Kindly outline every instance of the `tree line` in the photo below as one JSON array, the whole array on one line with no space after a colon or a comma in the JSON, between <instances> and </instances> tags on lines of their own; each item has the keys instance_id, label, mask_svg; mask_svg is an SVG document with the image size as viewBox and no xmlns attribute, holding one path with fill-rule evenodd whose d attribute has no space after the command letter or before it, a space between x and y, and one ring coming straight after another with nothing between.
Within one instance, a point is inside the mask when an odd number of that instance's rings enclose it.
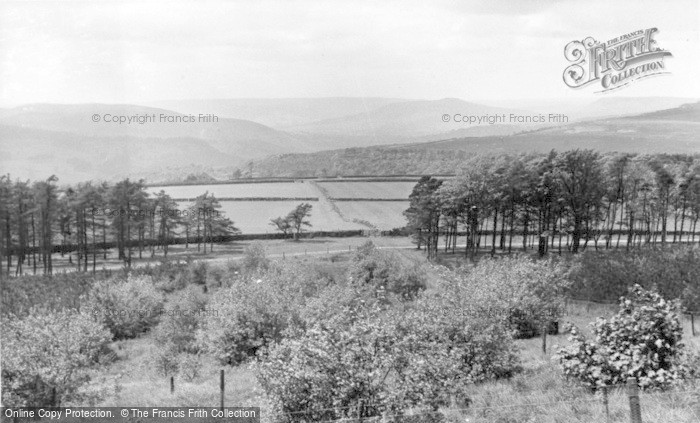
<instances>
[{"instance_id":1,"label":"tree line","mask_svg":"<svg viewBox=\"0 0 700 423\"><path fill-rule=\"evenodd\" d=\"M211 251L215 237L239 232L231 220L220 211L221 205L214 195L205 192L182 210L175 201L163 191L152 195L146 190L145 182L126 179L113 184L88 182L75 185L59 187L55 176L36 182L13 179L7 174L0 177L0 274L21 276L27 272L53 274L53 254L67 255L69 263L83 271L96 270L98 257L106 261L108 248L114 245L119 259L129 266L135 253L141 259L145 253L155 256L158 249L167 257L169 244L177 237L184 235L187 248L191 241L197 244L197 250L206 253L208 243Z\"/></svg>"},{"instance_id":2,"label":"tree line","mask_svg":"<svg viewBox=\"0 0 700 423\"><path fill-rule=\"evenodd\" d=\"M435 257L443 239L445 251L456 252L458 236L466 240L465 255L474 255L482 245L490 248L491 254L496 254L497 250L510 252L515 248L537 248L542 256L552 249L579 252L592 244L594 248L625 248L681 242L695 242L700 211L700 155L647 155L623 153L602 154L594 151L577 149L563 152L552 151L547 154L524 154L474 157L467 160L456 178L445 180L429 177L422 177L410 194L410 206L404 213L408 221L408 227L420 249L423 245L429 257Z\"/></svg>"}]
</instances>

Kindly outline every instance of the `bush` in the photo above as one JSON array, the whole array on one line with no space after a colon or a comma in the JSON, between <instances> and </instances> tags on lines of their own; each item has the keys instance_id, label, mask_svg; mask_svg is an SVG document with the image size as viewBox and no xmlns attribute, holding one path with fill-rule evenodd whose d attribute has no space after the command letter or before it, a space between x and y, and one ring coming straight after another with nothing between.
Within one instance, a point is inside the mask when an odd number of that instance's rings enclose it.
<instances>
[{"instance_id":1,"label":"bush","mask_svg":"<svg viewBox=\"0 0 700 423\"><path fill-rule=\"evenodd\" d=\"M88 400L89 394L80 390L91 380L87 371L97 365L100 356L106 349L111 336L108 330L88 314L81 314L75 311L45 312L36 311L22 318L11 316L2 319L3 335L1 348L2 362L2 404L7 407L36 407L59 406L66 403Z\"/></svg>"},{"instance_id":2,"label":"bush","mask_svg":"<svg viewBox=\"0 0 700 423\"><path fill-rule=\"evenodd\" d=\"M198 287L191 285L181 291L172 294L171 298L166 302L159 322L153 330L154 338L159 344L172 343L176 353L182 352L197 353L198 347L195 336L199 320L205 312L207 302L207 298Z\"/></svg>"},{"instance_id":3,"label":"bush","mask_svg":"<svg viewBox=\"0 0 700 423\"><path fill-rule=\"evenodd\" d=\"M575 326L571 326L570 346L559 349L555 357L560 364L565 375L576 378L591 388L624 383L628 377L636 377L641 388L665 388L684 377L688 370L683 364L682 323L678 315L679 303L675 301L668 302L655 292L644 290L640 285L635 285L628 296L620 299L620 311L608 320L600 318L591 325L596 338L592 341L587 341Z\"/></svg>"},{"instance_id":4,"label":"bush","mask_svg":"<svg viewBox=\"0 0 700 423\"><path fill-rule=\"evenodd\" d=\"M274 266L267 271L256 276L241 277L232 281L232 286L222 290L210 301L205 312L199 319L200 328L197 332L197 340L204 349L214 355L219 362L229 364L238 364L255 355L258 351L281 339L284 331L291 325L301 325L300 313L307 298L315 296L321 286L326 284L312 269L302 263L293 262Z\"/></svg>"},{"instance_id":5,"label":"bush","mask_svg":"<svg viewBox=\"0 0 700 423\"><path fill-rule=\"evenodd\" d=\"M426 288L426 277L418 265L408 265L394 252L378 250L370 240L358 248L353 258L349 273L351 281L357 285L369 285L380 291L394 294L405 300L412 300L418 293Z\"/></svg>"},{"instance_id":6,"label":"bush","mask_svg":"<svg viewBox=\"0 0 700 423\"><path fill-rule=\"evenodd\" d=\"M259 242L254 242L245 248L242 267L246 272L264 271L268 269L270 265L270 262L266 255L266 251L264 245Z\"/></svg>"},{"instance_id":7,"label":"bush","mask_svg":"<svg viewBox=\"0 0 700 423\"><path fill-rule=\"evenodd\" d=\"M137 276L130 275L124 280L119 278L98 282L83 300L82 309L98 317L112 333L115 339L133 338L146 331L157 323L163 302L162 294L156 289L151 277L145 276Z\"/></svg>"},{"instance_id":8,"label":"bush","mask_svg":"<svg viewBox=\"0 0 700 423\"><path fill-rule=\"evenodd\" d=\"M190 270L190 282L197 285L206 285L207 281L207 275L209 268L208 262L203 261L196 261L198 262L191 263L189 268Z\"/></svg>"},{"instance_id":9,"label":"bush","mask_svg":"<svg viewBox=\"0 0 700 423\"><path fill-rule=\"evenodd\" d=\"M257 367L257 376L266 393L278 402L281 415L293 413L296 418L315 421L363 417L375 417L386 411L396 415L413 407L426 407L433 410L448 405L452 395L459 395L471 384L488 379L509 376L517 369L515 351L507 329L499 323L465 316L456 305L445 301L448 297L432 297L419 300L413 308L384 310L379 303L369 304L350 301L325 319L317 321L304 332L285 339L272 347L269 355L262 357Z\"/></svg>"},{"instance_id":10,"label":"bush","mask_svg":"<svg viewBox=\"0 0 700 423\"><path fill-rule=\"evenodd\" d=\"M471 298L464 311L476 315L489 315L497 319L501 319L513 329L515 338L526 338L538 335L546 325L549 333L554 332L557 327L556 321L564 312L564 294L570 282L568 276L570 269L559 263L552 261L534 261L526 257L515 256L496 259L483 259L474 268L463 268L442 276L460 286Z\"/></svg>"},{"instance_id":11,"label":"bush","mask_svg":"<svg viewBox=\"0 0 700 423\"><path fill-rule=\"evenodd\" d=\"M700 310L700 284L696 283L700 278L700 248L684 246L654 247L627 251L586 251L574 257L574 262L579 265L572 274L573 283L569 294L574 298L595 301L614 301L626 294L631 287L637 284L646 289L655 289L664 297L670 299L682 298L682 306L690 310Z\"/></svg>"}]
</instances>

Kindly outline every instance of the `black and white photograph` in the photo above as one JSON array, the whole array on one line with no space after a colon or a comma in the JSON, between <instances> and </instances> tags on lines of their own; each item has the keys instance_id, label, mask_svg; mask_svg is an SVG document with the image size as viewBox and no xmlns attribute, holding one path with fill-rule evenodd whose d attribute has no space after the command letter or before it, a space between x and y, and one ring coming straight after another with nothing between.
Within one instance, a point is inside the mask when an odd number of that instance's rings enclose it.
<instances>
[{"instance_id":1,"label":"black and white photograph","mask_svg":"<svg viewBox=\"0 0 700 423\"><path fill-rule=\"evenodd\" d=\"M123 0L0 0L0 422L226 423L700 423L700 3L696 0L382 0Z\"/></svg>"}]
</instances>

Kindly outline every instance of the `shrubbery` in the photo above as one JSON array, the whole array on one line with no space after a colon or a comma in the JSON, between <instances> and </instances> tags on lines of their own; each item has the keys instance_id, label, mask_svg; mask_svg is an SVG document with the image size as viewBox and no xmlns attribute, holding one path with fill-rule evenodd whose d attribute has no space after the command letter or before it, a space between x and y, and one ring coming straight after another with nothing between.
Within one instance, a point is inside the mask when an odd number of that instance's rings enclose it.
<instances>
[{"instance_id":1,"label":"shrubbery","mask_svg":"<svg viewBox=\"0 0 700 423\"><path fill-rule=\"evenodd\" d=\"M270 266L270 261L267 257L265 247L259 242L254 242L245 248L242 266L244 270L248 272L263 271L267 270Z\"/></svg>"},{"instance_id":2,"label":"shrubbery","mask_svg":"<svg viewBox=\"0 0 700 423\"><path fill-rule=\"evenodd\" d=\"M129 275L126 279L114 278L97 283L83 300L82 310L99 318L111 331L115 339L133 338L146 331L157 323L163 303L163 296L156 288L151 278L147 276L137 276Z\"/></svg>"},{"instance_id":3,"label":"shrubbery","mask_svg":"<svg viewBox=\"0 0 700 423\"><path fill-rule=\"evenodd\" d=\"M399 256L394 252L378 250L370 240L357 249L357 251L353 257L349 272L349 277L353 284L360 285L368 285L377 290L394 294L405 300L413 299L418 293L426 288L426 277L418 265L409 265L403 262Z\"/></svg>"},{"instance_id":4,"label":"shrubbery","mask_svg":"<svg viewBox=\"0 0 700 423\"><path fill-rule=\"evenodd\" d=\"M198 287L191 285L189 287L172 294L165 304L159 322L153 330L154 338L159 345L171 345L175 353L183 352L196 353L198 349L195 335L201 315L204 314L207 302L207 298Z\"/></svg>"},{"instance_id":5,"label":"shrubbery","mask_svg":"<svg viewBox=\"0 0 700 423\"><path fill-rule=\"evenodd\" d=\"M326 283L314 274L313 268L299 263L286 263L271 267L268 271L254 275L241 276L231 281L231 286L220 291L208 304L207 311L199 320L200 328L197 333L198 342L220 362L230 364L237 364L256 354L258 350L263 349L273 342L281 340L283 332L291 325L301 324L300 313L307 298L315 296L320 288Z\"/></svg>"},{"instance_id":6,"label":"shrubbery","mask_svg":"<svg viewBox=\"0 0 700 423\"><path fill-rule=\"evenodd\" d=\"M41 312L35 310L27 316L20 318L12 316L4 317L2 321L3 334L2 345L2 404L7 407L33 406L46 407L90 400L89 395L80 389L90 380L87 371L97 364L100 354L104 352L111 337L109 331L88 314L82 314L75 311Z\"/></svg>"},{"instance_id":7,"label":"shrubbery","mask_svg":"<svg viewBox=\"0 0 700 423\"><path fill-rule=\"evenodd\" d=\"M642 388L664 388L683 378L689 370L683 364L684 345L681 340L683 329L678 313L680 305L675 301L666 301L658 293L646 290L635 284L628 297L620 299L620 311L608 320L601 318L591 325L596 339L588 341L574 325L570 329L572 345L559 350L555 356L567 376L576 378L591 388L624 383L628 377L636 377Z\"/></svg>"},{"instance_id":8,"label":"shrubbery","mask_svg":"<svg viewBox=\"0 0 700 423\"><path fill-rule=\"evenodd\" d=\"M573 257L575 263L579 264L572 276L573 283L570 292L571 296L578 299L596 301L605 301L614 300L626 294L629 288L636 284L648 289L655 288L663 297L671 299L681 298L683 307L692 310L700 310L700 285L696 282L700 280L700 248L683 246L644 248L643 249L604 251L586 251Z\"/></svg>"},{"instance_id":9,"label":"shrubbery","mask_svg":"<svg viewBox=\"0 0 700 423\"><path fill-rule=\"evenodd\" d=\"M306 328L272 346L268 355L262 356L258 368L258 379L268 394L278 402L280 420L291 413L298 418L317 420L379 416L386 411L397 414L414 407L436 410L454 398L462 397L470 385L490 379L508 377L519 369L508 313L514 304L533 308L560 296L556 276L560 267L550 263L535 263L525 259L508 259L503 261L485 262L469 273L455 273L443 270L440 286L417 296L413 302L385 303L368 294L367 286L357 285L328 287L315 299L311 299L302 313Z\"/></svg>"},{"instance_id":10,"label":"shrubbery","mask_svg":"<svg viewBox=\"0 0 700 423\"><path fill-rule=\"evenodd\" d=\"M454 272L442 272L443 279L452 280L465 291L463 295L469 295L472 299L463 307L468 307L465 312L477 316L486 316L503 321L513 329L517 338L536 336L545 326L550 329L564 311L564 295L569 283L568 274L571 270L562 264L551 261L534 261L527 258L515 256L496 259L484 259L474 268L462 268ZM443 290L450 288L442 286Z\"/></svg>"}]
</instances>

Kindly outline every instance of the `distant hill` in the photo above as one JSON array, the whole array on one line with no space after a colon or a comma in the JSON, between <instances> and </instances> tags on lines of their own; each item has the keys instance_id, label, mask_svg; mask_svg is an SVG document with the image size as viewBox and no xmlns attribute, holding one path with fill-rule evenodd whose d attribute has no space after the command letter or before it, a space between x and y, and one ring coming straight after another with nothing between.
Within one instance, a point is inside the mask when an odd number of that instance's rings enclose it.
<instances>
[{"instance_id":1,"label":"distant hill","mask_svg":"<svg viewBox=\"0 0 700 423\"><path fill-rule=\"evenodd\" d=\"M220 118L218 122L160 122L160 115L177 118L183 115L171 111L131 105L108 105L96 104L74 105L56 105L38 104L0 110L0 171L13 173L20 177L44 177L54 173L64 179L74 180L97 179L109 179L125 175L158 173L160 168L183 167L192 165L215 166L238 166L248 160L272 154L314 151L300 138L250 121ZM105 115L118 116L155 115L155 122L123 124L104 121ZM99 115L100 122L93 122L93 115Z\"/></svg>"},{"instance_id":2,"label":"distant hill","mask_svg":"<svg viewBox=\"0 0 700 423\"><path fill-rule=\"evenodd\" d=\"M452 173L459 169L461 160L468 155L527 152L545 152L553 149L564 150L579 148L591 148L602 152L623 151L641 153L677 153L700 154L700 103L693 103L672 109L629 117L578 122L506 136L465 137L418 144L408 144L386 147L374 147L339 150L307 154L287 154L270 157L253 164L254 176L323 176L377 174L381 175L433 173Z\"/></svg>"},{"instance_id":3,"label":"distant hill","mask_svg":"<svg viewBox=\"0 0 700 423\"><path fill-rule=\"evenodd\" d=\"M0 173L10 172L21 178L41 179L54 173L65 181L143 177L152 182L181 180L202 177L227 178L235 173L244 176L297 176L365 174L450 173L465 155L504 152L562 150L573 148L593 148L602 151L693 153L700 151L697 134L700 118L698 102L662 110L653 108L674 103L679 99L617 99L596 100L598 114L618 110L647 110L637 115L579 121L554 126L514 124L472 125L452 122L454 114L471 115L534 114L526 111L487 106L455 99L428 101L408 101L389 99L345 99L259 100L259 111L276 110L282 117L284 110L297 121L311 117L315 110L325 117L364 107L363 112L296 125L282 130L248 120L219 117L218 122L160 122L160 115L176 118L187 115L170 110L134 105L83 104L79 105L36 104L0 110ZM155 115L155 122L123 124L104 122L105 115L122 116ZM252 103L221 100L222 106ZM293 109L295 104L308 106L306 111ZM443 122L443 114L450 115L450 122ZM93 122L93 115L100 117L98 122ZM324 104L330 109L321 113Z\"/></svg>"},{"instance_id":4,"label":"distant hill","mask_svg":"<svg viewBox=\"0 0 700 423\"><path fill-rule=\"evenodd\" d=\"M322 120L301 125L284 127L285 131L298 134L313 134L337 137L351 137L355 139L355 145L381 145L410 142L425 141L425 139L444 139L449 135L456 136L465 136L502 135L514 133L527 128L537 127L542 125L525 125L508 122L497 122L501 124L488 124L485 119L481 125L455 121L454 116L485 116L504 115L508 118L511 113L526 115L533 113L511 109L492 107L450 98L435 101L414 101L396 102L371 110L339 118ZM449 118L447 122L442 119L445 114Z\"/></svg>"},{"instance_id":5,"label":"distant hill","mask_svg":"<svg viewBox=\"0 0 700 423\"><path fill-rule=\"evenodd\" d=\"M698 102L697 98L659 97L606 97L593 100L586 98L533 99L510 100L506 104L514 108L542 113L562 113L567 115L572 122L586 120L637 115L667 109L675 108L688 103ZM487 105L501 106L504 102L486 102Z\"/></svg>"},{"instance_id":6,"label":"distant hill","mask_svg":"<svg viewBox=\"0 0 700 423\"><path fill-rule=\"evenodd\" d=\"M369 111L388 104L408 101L404 99L369 97L333 97L329 98L236 99L212 99L170 100L153 102L148 105L173 110L182 113L212 113L221 117L250 120L278 129L311 122L343 117Z\"/></svg>"},{"instance_id":7,"label":"distant hill","mask_svg":"<svg viewBox=\"0 0 700 423\"><path fill-rule=\"evenodd\" d=\"M34 104L0 111L0 125L73 133L77 135L89 137L108 137L125 136L139 138L196 138L206 140L209 144L225 153L238 155L243 159L269 154L291 151L312 151L301 139L252 121L220 118L217 122L177 122L168 121L171 117L175 119L186 115L172 111L133 105L82 104L78 105ZM103 121L105 117L112 119L116 116L132 117L141 115L155 116L155 122L123 124ZM100 118L98 122L93 121L94 114ZM198 121L199 115L193 115ZM161 120L161 114L166 118Z\"/></svg>"},{"instance_id":8,"label":"distant hill","mask_svg":"<svg viewBox=\"0 0 700 423\"><path fill-rule=\"evenodd\" d=\"M697 103L684 104L679 107L665 110L660 110L635 116L627 117L627 119L638 121L663 121L686 122L691 122L700 123L700 102L695 102Z\"/></svg>"},{"instance_id":9,"label":"distant hill","mask_svg":"<svg viewBox=\"0 0 700 423\"><path fill-rule=\"evenodd\" d=\"M10 173L15 177L35 180L44 179L52 174L57 175L62 182L75 182L89 180L110 180L128 176L137 177L147 173L156 174L174 163L184 166L200 163L208 163L212 166L230 166L239 162L236 156L222 152L201 139L189 138L140 138L129 136L101 137L79 136L74 133L43 130L0 125L0 170L3 174Z\"/></svg>"}]
</instances>

